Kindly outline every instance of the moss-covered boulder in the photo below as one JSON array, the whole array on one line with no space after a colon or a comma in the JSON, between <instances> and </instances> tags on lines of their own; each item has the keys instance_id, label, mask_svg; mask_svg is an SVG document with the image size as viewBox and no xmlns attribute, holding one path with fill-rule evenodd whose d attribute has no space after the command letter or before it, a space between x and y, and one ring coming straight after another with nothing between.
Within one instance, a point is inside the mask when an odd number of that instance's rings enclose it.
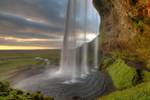
<instances>
[{"instance_id":1,"label":"moss-covered boulder","mask_svg":"<svg viewBox=\"0 0 150 100\"><path fill-rule=\"evenodd\" d=\"M137 74L135 69L130 67L126 64L125 63L122 59L117 59L113 64L109 65L107 69L106 70L112 79L113 82L115 87L118 89L121 89L131 87L135 82L135 81Z\"/></svg>"}]
</instances>

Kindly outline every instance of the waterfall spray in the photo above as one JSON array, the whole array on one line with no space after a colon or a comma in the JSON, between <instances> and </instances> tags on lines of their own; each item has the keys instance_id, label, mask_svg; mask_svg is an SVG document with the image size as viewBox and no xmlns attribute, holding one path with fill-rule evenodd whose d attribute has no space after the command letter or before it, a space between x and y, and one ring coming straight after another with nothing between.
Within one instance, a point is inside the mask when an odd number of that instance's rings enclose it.
<instances>
[{"instance_id":1,"label":"waterfall spray","mask_svg":"<svg viewBox=\"0 0 150 100\"><path fill-rule=\"evenodd\" d=\"M77 66L76 68L77 64L76 58L77 54L76 56L77 50L76 51L77 45L77 36L75 27L76 27L75 17L76 13L76 0L68 0L68 4L66 18L66 25L64 37L63 48L62 47L61 62L59 72L65 75L67 75L71 77L73 79L75 79L77 76L76 71L77 73Z\"/></svg>"},{"instance_id":2,"label":"waterfall spray","mask_svg":"<svg viewBox=\"0 0 150 100\"><path fill-rule=\"evenodd\" d=\"M66 75L68 78L69 76L72 81L76 81L78 78L83 77L89 74L90 73L90 69L88 65L88 42L89 42L88 38L91 38L87 36L90 35L91 37L91 33L96 37L98 33L94 32L95 28L95 27L92 28L94 29L88 28L90 26L87 26L91 19L94 18L96 19L94 14L94 16L95 17L90 17L93 16L88 14L88 11L93 11L89 9L88 10L89 3L91 7L91 5L92 1L88 0L68 0L68 4L66 16L66 21L64 37L63 45L62 50L61 57L60 68L58 73L62 75ZM98 41L97 40L95 44L96 46L94 51L95 59L94 66L97 66L98 61L97 58ZM88 29L92 29L91 30L91 32L87 32L90 30ZM92 23L96 23L98 22L94 22ZM95 33L97 34L93 34L93 33ZM89 17L87 16L91 16ZM97 28L97 25L96 26ZM92 31L93 30L93 32Z\"/></svg>"},{"instance_id":3,"label":"waterfall spray","mask_svg":"<svg viewBox=\"0 0 150 100\"><path fill-rule=\"evenodd\" d=\"M99 38L96 38L94 42L94 46L95 44L94 49L94 65L95 69L98 69L98 53L99 49L98 51L99 45Z\"/></svg>"},{"instance_id":4,"label":"waterfall spray","mask_svg":"<svg viewBox=\"0 0 150 100\"><path fill-rule=\"evenodd\" d=\"M81 77L83 77L88 74L89 74L88 62L87 59L88 61L88 56L87 55L88 51L87 38L87 6L88 2L87 1L89 0L85 0L84 5L84 11L85 9L84 16L84 26L83 39L84 42L82 50L83 54L82 52L82 65L81 63L82 72L81 70L82 74Z\"/></svg>"}]
</instances>

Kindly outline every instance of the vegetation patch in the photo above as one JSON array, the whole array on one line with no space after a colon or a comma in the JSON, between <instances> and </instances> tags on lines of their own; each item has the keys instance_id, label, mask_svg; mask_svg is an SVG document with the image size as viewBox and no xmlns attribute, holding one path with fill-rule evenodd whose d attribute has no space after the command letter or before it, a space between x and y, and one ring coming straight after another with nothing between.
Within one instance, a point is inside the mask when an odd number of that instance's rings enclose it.
<instances>
[{"instance_id":1,"label":"vegetation patch","mask_svg":"<svg viewBox=\"0 0 150 100\"><path fill-rule=\"evenodd\" d=\"M30 94L32 93L27 93L20 90L13 89L9 87L9 83L7 82L0 82L0 100L54 100L54 98L52 97L45 96L39 92L35 93L34 93Z\"/></svg>"},{"instance_id":2,"label":"vegetation patch","mask_svg":"<svg viewBox=\"0 0 150 100\"><path fill-rule=\"evenodd\" d=\"M105 56L102 58L101 69L105 71L108 67L109 66L114 63L115 59L110 55L106 55L108 56Z\"/></svg>"},{"instance_id":3,"label":"vegetation patch","mask_svg":"<svg viewBox=\"0 0 150 100\"><path fill-rule=\"evenodd\" d=\"M148 83L143 83L139 85L138 85L135 87L130 88L122 91L117 91L110 94L106 96L101 97L97 100L150 100L150 84L149 86L150 82L146 82Z\"/></svg>"},{"instance_id":4,"label":"vegetation patch","mask_svg":"<svg viewBox=\"0 0 150 100\"><path fill-rule=\"evenodd\" d=\"M150 72L146 71L142 71L141 73L143 81L150 81Z\"/></svg>"},{"instance_id":5,"label":"vegetation patch","mask_svg":"<svg viewBox=\"0 0 150 100\"><path fill-rule=\"evenodd\" d=\"M35 58L41 58L49 60L50 64L53 65L58 65L59 63L60 56L58 55L60 55L60 51L56 50L40 50L42 51L35 50L31 51L33 50L25 51L19 51L13 50L15 51L0 51L0 81L6 80L13 76L15 74L19 72L20 71L28 69L32 69L45 68L46 64L47 64L46 61L42 60L38 60Z\"/></svg>"},{"instance_id":6,"label":"vegetation patch","mask_svg":"<svg viewBox=\"0 0 150 100\"><path fill-rule=\"evenodd\" d=\"M109 66L108 67L106 70L112 79L113 82L115 87L118 89L122 89L130 87L134 85L137 75L137 73L135 69L130 67L126 64L125 63L122 59L117 59L114 63Z\"/></svg>"}]
</instances>

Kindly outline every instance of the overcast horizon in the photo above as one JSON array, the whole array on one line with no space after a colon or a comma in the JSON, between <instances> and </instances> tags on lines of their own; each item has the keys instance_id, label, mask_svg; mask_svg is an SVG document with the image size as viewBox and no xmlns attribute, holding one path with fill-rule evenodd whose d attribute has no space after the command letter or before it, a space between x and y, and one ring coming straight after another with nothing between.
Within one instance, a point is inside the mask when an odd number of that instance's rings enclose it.
<instances>
[{"instance_id":1,"label":"overcast horizon","mask_svg":"<svg viewBox=\"0 0 150 100\"><path fill-rule=\"evenodd\" d=\"M67 0L1 0L0 3L0 50L7 49L20 49L18 48L25 49L31 49L31 47L38 49L51 49L60 48L61 46L60 40L62 42L64 32L65 28L65 19L67 4ZM89 28L93 26L92 22L90 26L89 24ZM92 29L88 32L93 32Z\"/></svg>"}]
</instances>

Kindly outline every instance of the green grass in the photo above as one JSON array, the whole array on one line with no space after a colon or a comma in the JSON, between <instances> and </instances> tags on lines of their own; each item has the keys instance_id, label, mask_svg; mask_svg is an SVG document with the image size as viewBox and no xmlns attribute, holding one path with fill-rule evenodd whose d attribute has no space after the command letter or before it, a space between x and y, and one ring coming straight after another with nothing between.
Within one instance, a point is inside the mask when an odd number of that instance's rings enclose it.
<instances>
[{"instance_id":1,"label":"green grass","mask_svg":"<svg viewBox=\"0 0 150 100\"><path fill-rule=\"evenodd\" d=\"M39 61L29 58L31 59L8 59L4 61L2 61L4 62L0 64L0 80L4 80L8 78L6 77L8 77L19 70L33 67L37 67L41 65L45 66L43 65L45 65L44 62Z\"/></svg>"},{"instance_id":2,"label":"green grass","mask_svg":"<svg viewBox=\"0 0 150 100\"><path fill-rule=\"evenodd\" d=\"M60 51L56 50L38 50L40 51L36 50L34 51L0 51L0 59L24 59L22 58L29 59L27 58L31 59L29 58L34 59L35 57L39 57L48 59L52 62L50 63L57 64L58 64L60 57Z\"/></svg>"},{"instance_id":3,"label":"green grass","mask_svg":"<svg viewBox=\"0 0 150 100\"><path fill-rule=\"evenodd\" d=\"M8 69L21 67L29 65L38 65L39 62L40 64L40 62L34 59L28 58L30 59L8 59L4 61L2 61L4 62L0 64L0 71L7 70Z\"/></svg>"},{"instance_id":4,"label":"green grass","mask_svg":"<svg viewBox=\"0 0 150 100\"><path fill-rule=\"evenodd\" d=\"M8 79L16 73L21 70L33 68L39 68L43 67L44 68L46 64L44 61L37 60L34 58L38 57L46 59L49 59L51 64L58 64L59 62L60 56L60 52L56 50L43 50L41 51L0 51L0 81L6 80L10 81ZM0 82L0 100L55 100L51 97L43 96L40 92L34 93L27 93L19 90L13 89L10 88L8 83L4 83Z\"/></svg>"},{"instance_id":5,"label":"green grass","mask_svg":"<svg viewBox=\"0 0 150 100\"><path fill-rule=\"evenodd\" d=\"M121 91L117 91L110 94L106 96L101 97L97 100L150 100L150 82L146 82L148 83L143 83L134 87Z\"/></svg>"},{"instance_id":6,"label":"green grass","mask_svg":"<svg viewBox=\"0 0 150 100\"><path fill-rule=\"evenodd\" d=\"M126 64L125 63L123 60L119 59L117 59L113 64L109 65L107 69L106 70L110 76L114 84L114 86L118 89L122 89L130 87L134 84L134 82L136 75L137 74L135 69L130 67Z\"/></svg>"},{"instance_id":7,"label":"green grass","mask_svg":"<svg viewBox=\"0 0 150 100\"><path fill-rule=\"evenodd\" d=\"M9 83L7 82L0 82L0 100L54 100L54 98L52 97L45 96L39 92L35 93L27 93L20 90L18 90L10 88Z\"/></svg>"},{"instance_id":8,"label":"green grass","mask_svg":"<svg viewBox=\"0 0 150 100\"><path fill-rule=\"evenodd\" d=\"M141 73L143 81L146 81L144 82L149 81L150 81L150 72L146 71L142 71Z\"/></svg>"},{"instance_id":9,"label":"green grass","mask_svg":"<svg viewBox=\"0 0 150 100\"><path fill-rule=\"evenodd\" d=\"M4 80L11 76L13 72L14 73L22 69L37 67L43 66L43 67L47 64L43 61L35 60L36 57L40 57L42 58L49 59L51 64L58 64L59 62L59 58L60 56L59 51L51 50L45 50L40 51L0 51L0 80Z\"/></svg>"}]
</instances>

